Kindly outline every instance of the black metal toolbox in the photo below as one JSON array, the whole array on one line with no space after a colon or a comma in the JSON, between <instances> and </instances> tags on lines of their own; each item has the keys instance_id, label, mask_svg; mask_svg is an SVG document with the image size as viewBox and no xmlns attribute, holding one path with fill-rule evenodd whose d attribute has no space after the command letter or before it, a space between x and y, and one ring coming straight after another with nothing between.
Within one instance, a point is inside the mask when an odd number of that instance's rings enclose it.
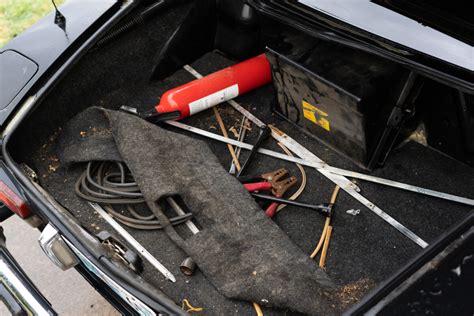
<instances>
[{"instance_id":1,"label":"black metal toolbox","mask_svg":"<svg viewBox=\"0 0 474 316\"><path fill-rule=\"evenodd\" d=\"M272 49L267 49L267 57L272 66L273 82L277 95L277 101L274 107L276 112L299 127L307 134L320 140L365 168L371 169L383 162L395 141L404 122L413 112L409 102L416 76L399 65L376 56L334 43L318 41L311 50L295 61Z\"/></svg>"}]
</instances>

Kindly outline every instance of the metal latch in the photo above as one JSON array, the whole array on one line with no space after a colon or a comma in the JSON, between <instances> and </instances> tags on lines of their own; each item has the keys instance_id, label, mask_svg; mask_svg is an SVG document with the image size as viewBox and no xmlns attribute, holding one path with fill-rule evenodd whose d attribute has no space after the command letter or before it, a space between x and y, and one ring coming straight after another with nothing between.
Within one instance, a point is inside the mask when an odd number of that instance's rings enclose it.
<instances>
[{"instance_id":1,"label":"metal latch","mask_svg":"<svg viewBox=\"0 0 474 316\"><path fill-rule=\"evenodd\" d=\"M96 235L99 239L103 245L107 246L114 254L114 256L135 272L141 272L143 268L142 265L141 259L138 254L124 246L120 241L109 232L107 231L102 231Z\"/></svg>"}]
</instances>

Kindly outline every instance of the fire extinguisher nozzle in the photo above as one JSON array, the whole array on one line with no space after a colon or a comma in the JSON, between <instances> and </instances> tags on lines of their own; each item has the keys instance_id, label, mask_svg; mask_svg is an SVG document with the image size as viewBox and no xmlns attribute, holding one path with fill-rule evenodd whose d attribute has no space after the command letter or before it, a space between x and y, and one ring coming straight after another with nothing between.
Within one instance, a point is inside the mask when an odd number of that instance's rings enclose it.
<instances>
[{"instance_id":1,"label":"fire extinguisher nozzle","mask_svg":"<svg viewBox=\"0 0 474 316\"><path fill-rule=\"evenodd\" d=\"M170 120L175 120L180 119L181 115L180 111L173 111L164 113L160 113L158 112L154 109L143 112L139 112L136 108L128 106L121 106L120 109L125 112L135 115L152 123L156 123L165 121Z\"/></svg>"}]
</instances>

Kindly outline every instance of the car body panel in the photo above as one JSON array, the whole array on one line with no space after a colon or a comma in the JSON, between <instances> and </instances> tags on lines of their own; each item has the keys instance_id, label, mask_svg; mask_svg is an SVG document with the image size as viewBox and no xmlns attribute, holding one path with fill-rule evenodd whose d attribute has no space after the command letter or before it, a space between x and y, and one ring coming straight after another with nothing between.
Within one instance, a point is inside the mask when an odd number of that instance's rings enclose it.
<instances>
[{"instance_id":1,"label":"car body panel","mask_svg":"<svg viewBox=\"0 0 474 316\"><path fill-rule=\"evenodd\" d=\"M444 61L474 72L474 48L471 46L451 36L434 29L426 26L412 19L372 2L368 0L298 0L303 4L353 26L376 35L420 52L440 59Z\"/></svg>"},{"instance_id":2,"label":"car body panel","mask_svg":"<svg viewBox=\"0 0 474 316\"><path fill-rule=\"evenodd\" d=\"M0 53L0 71L2 74L0 77L0 87L2 87L2 92L0 95L0 110L4 109L16 96L37 72L38 68L37 64L30 59L12 50L7 50Z\"/></svg>"},{"instance_id":3,"label":"car body panel","mask_svg":"<svg viewBox=\"0 0 474 316\"><path fill-rule=\"evenodd\" d=\"M5 80L0 81L2 91L17 90L12 99L4 97L0 98L0 125L3 125L6 120L25 96L30 93L33 86L42 80L48 72L64 63L67 54L76 50L87 31L93 31L93 26L111 17L120 7L120 1L114 0L92 0L88 1L70 0L60 7L60 11L64 16L66 20L64 29L54 23L54 11L50 13L24 32L13 39L2 48L0 53L5 54L15 52L37 65L37 69L24 85L15 84L11 87L12 83ZM6 69L1 69L2 73L6 70L10 73L7 78L11 78L14 72L23 78L25 63L17 63Z\"/></svg>"},{"instance_id":4,"label":"car body panel","mask_svg":"<svg viewBox=\"0 0 474 316\"><path fill-rule=\"evenodd\" d=\"M251 4L259 9L262 13L294 27L315 37L323 40L337 43L382 57L400 64L426 77L468 93L474 93L474 72L428 54L420 52L357 27L346 21L340 19L323 11L314 8L299 1L283 0L279 1L273 0L248 0ZM357 3L364 0L351 0L346 3ZM311 4L311 0L304 0ZM332 1L321 1L327 3Z\"/></svg>"}]
</instances>

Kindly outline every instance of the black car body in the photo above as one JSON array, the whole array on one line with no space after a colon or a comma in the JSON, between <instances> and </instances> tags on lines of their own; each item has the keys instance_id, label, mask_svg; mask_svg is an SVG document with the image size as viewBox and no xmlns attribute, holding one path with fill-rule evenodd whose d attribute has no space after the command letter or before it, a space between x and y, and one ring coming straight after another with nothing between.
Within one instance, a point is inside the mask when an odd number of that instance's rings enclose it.
<instances>
[{"instance_id":1,"label":"black car body","mask_svg":"<svg viewBox=\"0 0 474 316\"><path fill-rule=\"evenodd\" d=\"M149 71L145 77L163 80L185 64L193 62L204 54L216 50L233 59L239 60L261 53L269 43L273 30L284 33L286 27L306 38L315 39L381 58L397 65L423 82L419 88L423 102L403 120L407 125L399 126L400 116L392 120L372 150L370 169L382 165L393 146L417 128L410 123L423 121L429 145L472 167L474 163L474 100L472 32L472 22L456 10L464 4L453 4L448 14L460 17L455 24L451 18L438 22L435 13L442 16L433 1L422 1L423 5L435 7L426 14L405 1L289 1L257 0L241 1L124 1L109 0L105 1L69 1L34 25L1 48L1 81L0 116L2 152L0 164L0 182L15 196L27 205L8 205L20 214L34 226L43 228L47 225L56 230L50 235L63 243L77 260L76 269L123 314L185 314L175 302L135 273L118 265L108 255L99 241L44 189L27 167L18 163L18 157L29 155L30 149L25 144L34 144L36 137L44 141L62 122L60 117L72 117L78 110L67 110L70 100L83 97L86 104L97 95L114 92L114 85L122 86L134 81L147 80L140 77L140 71ZM134 51L134 37L143 36L154 46L158 40L157 28L147 27L165 15L171 13L182 22L161 29L170 39L143 68L131 73L130 78L119 78L120 74L127 74L127 63L150 56L150 52ZM409 276L413 269L403 268L402 277L383 284L349 313L363 313ZM452 231L442 234L408 266L419 266L433 259L446 245L446 239L455 239ZM111 50L110 57L101 56L104 69L98 71L87 57L101 50ZM84 71L72 71L84 60L91 65L91 86L85 87ZM29 281L25 282L42 307L53 315L53 310ZM460 225L465 230L472 226L472 214ZM120 42L123 35L131 44L114 47L114 41ZM63 107L48 110L53 98L55 103L65 102ZM3 257L8 258L11 265L17 266L1 244ZM10 310L30 309L11 302ZM4 207L0 212L5 219L13 213ZM154 5L157 11L150 16L142 14ZM115 72L113 81L108 83L107 72ZM61 97L60 89L74 98ZM54 127L43 128L42 122L47 122ZM261 31L264 41L254 36ZM402 89L399 99L406 97ZM402 79L400 85L410 81ZM87 90L96 89L85 96Z\"/></svg>"}]
</instances>

